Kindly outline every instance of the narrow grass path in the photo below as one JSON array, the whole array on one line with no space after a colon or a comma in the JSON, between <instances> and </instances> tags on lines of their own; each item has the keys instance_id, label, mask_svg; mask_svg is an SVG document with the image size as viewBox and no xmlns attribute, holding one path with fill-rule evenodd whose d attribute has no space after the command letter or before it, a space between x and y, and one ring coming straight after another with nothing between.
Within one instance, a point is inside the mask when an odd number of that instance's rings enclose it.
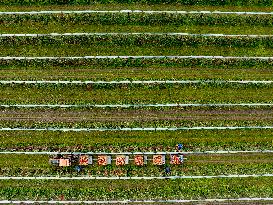
<instances>
[{"instance_id":1,"label":"narrow grass path","mask_svg":"<svg viewBox=\"0 0 273 205\"><path fill-rule=\"evenodd\" d=\"M109 200L122 200L127 199L136 200L140 198L151 198L159 200L164 199L188 199L219 198L258 197L272 197L272 177L251 178L231 178L209 179L188 179L166 180L127 180L125 184L123 180L94 180L93 183L88 183L84 180L15 180L1 180L1 193L2 199L15 200L22 200L26 198L36 200L39 198L39 200L59 200L61 196L67 200L102 200L102 194L104 199Z\"/></svg>"},{"instance_id":2,"label":"narrow grass path","mask_svg":"<svg viewBox=\"0 0 273 205\"><path fill-rule=\"evenodd\" d=\"M107 152L136 151L174 151L174 147L179 143L183 143L186 151L224 150L255 150L259 149L264 150L273 150L272 137L273 129L239 129L237 130L197 130L165 131L129 131L114 131L72 132L44 131L0 131L0 138L1 142L0 147L2 151L62 151L74 152L75 150L80 151L103 151Z\"/></svg>"}]
</instances>

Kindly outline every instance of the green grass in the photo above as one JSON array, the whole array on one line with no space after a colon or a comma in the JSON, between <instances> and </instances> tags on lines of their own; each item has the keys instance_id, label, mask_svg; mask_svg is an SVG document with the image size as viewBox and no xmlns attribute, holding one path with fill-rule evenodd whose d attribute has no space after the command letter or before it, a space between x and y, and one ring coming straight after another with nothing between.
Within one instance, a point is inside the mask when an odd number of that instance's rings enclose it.
<instances>
[{"instance_id":1,"label":"green grass","mask_svg":"<svg viewBox=\"0 0 273 205\"><path fill-rule=\"evenodd\" d=\"M190 68L182 66L155 66L135 67L112 68L107 66L101 68L89 66L73 66L64 68L60 67L47 66L46 69L38 66L36 67L30 67L26 68L17 66L13 67L0 69L0 79L3 80L84 80L95 80L93 81L102 80L106 81L130 79L131 80L186 80L194 80L199 79L206 80L211 79L234 80L273 80L273 73L271 68L230 68L202 68L198 66Z\"/></svg>"},{"instance_id":2,"label":"green grass","mask_svg":"<svg viewBox=\"0 0 273 205\"><path fill-rule=\"evenodd\" d=\"M107 56L128 56L133 55L131 56L160 55L158 56L175 55L188 56L192 55L223 56L272 56L273 48L267 48L262 46L253 48L232 48L228 47L208 46L183 46L171 47L156 45L130 46L120 46L116 45L112 46L100 45L95 45L91 46L87 45L82 46L72 45L59 45L55 45L41 46L8 46L0 46L1 52L1 56L19 56L23 57L50 56L55 56L59 57L66 56L100 56L98 55Z\"/></svg>"},{"instance_id":3,"label":"green grass","mask_svg":"<svg viewBox=\"0 0 273 205\"><path fill-rule=\"evenodd\" d=\"M1 131L0 136L0 150L15 150L40 151L44 150L51 151L98 151L116 152L129 151L175 151L175 146L179 143L183 143L186 151L211 150L246 150L269 149L273 148L272 130L246 129L244 130L209 130L175 131L177 132L169 131L132 131L128 132L124 131L107 131L101 132L97 131L89 132L75 132L31 131Z\"/></svg>"},{"instance_id":4,"label":"green grass","mask_svg":"<svg viewBox=\"0 0 273 205\"><path fill-rule=\"evenodd\" d=\"M89 32L169 32L204 33L202 34L211 33L236 34L273 34L272 26L267 26L267 27L259 25L252 26L248 25L241 26L217 25L213 26L203 25L187 25L166 25L162 26L158 25L146 26L142 25L106 25L87 25L82 25L70 23L54 23L42 24L39 22L26 22L18 24L14 23L10 24L0 24L1 33L66 33Z\"/></svg>"},{"instance_id":5,"label":"green grass","mask_svg":"<svg viewBox=\"0 0 273 205\"><path fill-rule=\"evenodd\" d=\"M1 181L0 185L1 187L0 193L1 199L10 199L14 200L19 199L33 199L40 200L44 199L53 200L58 200L62 194L66 200L73 199L88 200L99 199L97 200L113 199L194 199L217 198L259 197L272 197L272 177L260 177L258 178L246 178L224 179L193 179L171 180L132 180L128 181L116 180L111 181L101 180L91 181L91 182L82 180L76 181L66 180L68 181L54 180L22 180L18 181L10 180Z\"/></svg>"},{"instance_id":6,"label":"green grass","mask_svg":"<svg viewBox=\"0 0 273 205\"><path fill-rule=\"evenodd\" d=\"M12 170L13 169L19 169L21 168L22 170L27 169L43 169L50 168L50 166L48 162L49 160L49 156L45 155L18 155L2 154L0 157L0 162L2 174L3 174L3 170L8 169Z\"/></svg>"},{"instance_id":7,"label":"green grass","mask_svg":"<svg viewBox=\"0 0 273 205\"><path fill-rule=\"evenodd\" d=\"M22 85L4 86L0 86L1 98L0 102L3 104L89 104L115 104L146 103L219 103L223 102L228 103L259 102L268 103L272 102L272 86L268 85L229 85L205 84L203 85L172 85L144 86L140 85L136 86L130 85L113 86L109 85L93 87L85 86L64 86L60 85L54 86L33 86L29 85L23 86Z\"/></svg>"}]
</instances>

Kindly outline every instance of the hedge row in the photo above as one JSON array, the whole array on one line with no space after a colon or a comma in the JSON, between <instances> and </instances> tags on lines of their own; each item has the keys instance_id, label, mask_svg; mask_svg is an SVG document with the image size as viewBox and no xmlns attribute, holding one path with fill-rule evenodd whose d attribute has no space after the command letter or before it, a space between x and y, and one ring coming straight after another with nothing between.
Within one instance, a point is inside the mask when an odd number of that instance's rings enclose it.
<instances>
[{"instance_id":1,"label":"hedge row","mask_svg":"<svg viewBox=\"0 0 273 205\"><path fill-rule=\"evenodd\" d=\"M46 119L44 118L40 121L38 121L37 117L31 119L31 117L27 120L20 119L16 118L13 121L11 115L7 121L2 120L0 125L5 128L9 127L10 128L35 129L45 129L49 128L58 129L64 128L79 129L83 128L98 129L117 129L117 130L125 128L140 128L138 127L159 128L163 127L166 128L185 127L224 127L241 127L256 126L260 127L267 126L272 126L272 122L269 121L259 116L254 116L248 120L247 119L243 120L238 119L232 120L232 117L228 116L226 119L216 120L208 119L207 121L203 119L199 120L191 116L187 116L187 118L192 118L192 120L168 120L169 116L165 119L155 120L145 119L143 116L142 120L129 120L129 118L125 118L123 121L119 119L112 119L112 121L115 120L115 122L110 122L111 118L108 119L94 118L98 122L87 121L89 120L74 119L69 122L60 122L61 119L49 119L50 117ZM225 117L219 116L214 117L223 118Z\"/></svg>"},{"instance_id":2,"label":"hedge row","mask_svg":"<svg viewBox=\"0 0 273 205\"><path fill-rule=\"evenodd\" d=\"M26 22L32 23L39 22L45 24L57 22L64 24L66 23L80 25L92 24L113 25L164 25L168 24L175 25L207 25L214 26L212 25L239 26L247 26L245 25L254 26L272 26L273 22L272 15L238 15L234 14L230 15L226 14L188 14L166 13L91 13L77 14L45 14L31 15L27 14L17 15L0 15L0 24L20 24Z\"/></svg>"},{"instance_id":3,"label":"hedge row","mask_svg":"<svg viewBox=\"0 0 273 205\"><path fill-rule=\"evenodd\" d=\"M165 3L163 4L178 3L182 5L201 5L222 6L226 5L233 6L272 6L273 2L270 0L46 0L42 1L36 0L1 0L0 5L4 5L13 6L13 5L20 6L33 6L56 5L91 5L95 3L104 3L102 4L109 3L135 3L154 4Z\"/></svg>"},{"instance_id":4,"label":"hedge row","mask_svg":"<svg viewBox=\"0 0 273 205\"><path fill-rule=\"evenodd\" d=\"M212 45L217 46L240 47L253 47L262 46L272 48L273 46L273 36L262 37L236 37L214 36L194 36L172 35L152 35L148 34L130 35L114 34L116 35L107 34L105 35L92 35L70 36L48 36L26 37L11 36L5 37L0 37L0 45L9 45L13 46L30 45L41 45L45 46L50 45L63 45L67 44L84 45L113 45L123 46L136 45L145 45L149 44L152 45L177 46L182 46L186 45L191 46L207 46Z\"/></svg>"},{"instance_id":5,"label":"hedge row","mask_svg":"<svg viewBox=\"0 0 273 205\"><path fill-rule=\"evenodd\" d=\"M104 83L98 84L64 84L60 83L52 84L47 83L27 84L23 83L17 84L4 84L0 83L0 90L7 89L11 87L14 89L49 89L53 91L56 90L66 89L70 90L72 89L85 91L86 90L105 90L114 91L118 89L126 89L127 91L142 90L154 90L156 91L166 89L175 89L192 88L196 89L216 88L222 89L226 88L235 89L259 89L257 88L272 89L273 87L273 83L244 83L216 82L218 81L212 82L201 82L199 83L173 83L175 84L169 83L162 83L140 84L133 84L129 83L117 84Z\"/></svg>"},{"instance_id":6,"label":"hedge row","mask_svg":"<svg viewBox=\"0 0 273 205\"><path fill-rule=\"evenodd\" d=\"M215 68L223 68L234 67L239 69L246 68L273 68L273 59L268 60L258 59L247 59L249 58L241 59L219 59L213 58L209 59L201 58L188 58L184 59L174 58L173 59L169 58L156 59L154 58L146 59L142 58L140 59L126 58L122 59L122 58L111 59L109 58L105 59L99 58L89 59L85 58L79 59L63 59L36 59L32 60L26 59L19 60L13 59L8 60L4 59L0 59L0 68L6 68L19 67L17 66L28 68L31 66L38 67L46 69L52 66L57 66L65 68L71 66L86 66L87 69L93 66L97 66L101 68L109 68L140 67L142 68L154 65L166 66L193 67L202 67L206 68L210 67Z\"/></svg>"}]
</instances>

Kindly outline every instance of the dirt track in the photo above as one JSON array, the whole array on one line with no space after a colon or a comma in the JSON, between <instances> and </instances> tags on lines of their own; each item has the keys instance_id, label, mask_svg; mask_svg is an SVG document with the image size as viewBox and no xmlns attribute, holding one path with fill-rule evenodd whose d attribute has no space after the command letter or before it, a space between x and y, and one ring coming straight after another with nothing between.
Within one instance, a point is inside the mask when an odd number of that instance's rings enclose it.
<instances>
[{"instance_id":1,"label":"dirt track","mask_svg":"<svg viewBox=\"0 0 273 205\"><path fill-rule=\"evenodd\" d=\"M84 121L97 122L112 122L125 121L129 122L136 121L144 121L167 120L180 120L203 121L218 121L222 120L224 121L228 120L239 121L273 121L273 110L184 110L177 108L167 110L125 110L115 109L111 110L107 109L96 109L88 111L55 110L9 110L9 109L0 111L0 121L32 121L55 122L80 122Z\"/></svg>"}]
</instances>

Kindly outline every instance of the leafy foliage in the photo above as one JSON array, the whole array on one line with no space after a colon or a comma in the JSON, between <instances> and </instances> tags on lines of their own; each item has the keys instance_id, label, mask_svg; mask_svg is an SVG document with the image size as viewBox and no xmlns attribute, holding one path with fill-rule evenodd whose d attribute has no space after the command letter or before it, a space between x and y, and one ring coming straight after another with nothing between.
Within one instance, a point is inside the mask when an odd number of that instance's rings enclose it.
<instances>
[{"instance_id":1,"label":"leafy foliage","mask_svg":"<svg viewBox=\"0 0 273 205\"><path fill-rule=\"evenodd\" d=\"M204 5L221 6L227 5L244 6L254 5L257 6L272 6L272 1L268 0L218 0L220 1L214 0L46 0L42 1L36 0L1 0L0 5L16 5L21 6L25 5L26 6L35 5L39 6L50 5L91 5L97 3L107 4L112 3L116 3L129 4L134 3L155 4L163 4L161 3L167 4L178 3L184 5L201 5L206 6Z\"/></svg>"},{"instance_id":2,"label":"leafy foliage","mask_svg":"<svg viewBox=\"0 0 273 205\"><path fill-rule=\"evenodd\" d=\"M92 13L74 14L46 14L30 15L26 14L18 15L6 15L4 14L0 16L0 23L8 25L9 24L29 22L39 22L46 25L50 22L69 23L77 25L87 25L91 24L110 25L175 25L179 26L184 25L206 25L213 26L218 25L243 26L247 25L254 26L273 26L273 21L271 15L243 15L207 14L183 14L175 13L177 14L167 13L143 13Z\"/></svg>"},{"instance_id":3,"label":"leafy foliage","mask_svg":"<svg viewBox=\"0 0 273 205\"><path fill-rule=\"evenodd\" d=\"M23 36L6 36L0 38L0 45L20 46L25 45L35 45L33 46L42 45L46 46L51 45L61 45L66 44L79 45L83 46L90 45L97 46L95 45L116 46L114 45L123 46L131 46L135 45L139 46L144 45L159 45L167 47L182 46L208 46L212 45L216 46L241 47L252 47L254 48L260 46L272 48L273 46L273 36L259 36L255 37L241 36L243 37L236 36L232 37L232 36L205 36L177 35L167 35L139 34L135 35L113 34L97 35L92 35L68 36L65 35L61 36L40 36L38 35L33 37Z\"/></svg>"},{"instance_id":4,"label":"leafy foliage","mask_svg":"<svg viewBox=\"0 0 273 205\"><path fill-rule=\"evenodd\" d=\"M142 58L138 58L136 59L128 57L129 58L110 58L106 59L100 58L87 59L89 58L71 59L19 59L0 59L0 67L6 67L18 66L26 68L31 66L44 68L45 69L50 66L68 67L69 66L100 66L102 70L104 66L105 67L121 68L138 67L145 67L153 65L169 66L190 67L200 66L201 67L216 67L220 68L235 67L239 69L242 68L273 68L273 59L258 59L244 58L238 59L204 58L187 58L183 59L175 58L167 58L158 59L152 58L148 59Z\"/></svg>"}]
</instances>

